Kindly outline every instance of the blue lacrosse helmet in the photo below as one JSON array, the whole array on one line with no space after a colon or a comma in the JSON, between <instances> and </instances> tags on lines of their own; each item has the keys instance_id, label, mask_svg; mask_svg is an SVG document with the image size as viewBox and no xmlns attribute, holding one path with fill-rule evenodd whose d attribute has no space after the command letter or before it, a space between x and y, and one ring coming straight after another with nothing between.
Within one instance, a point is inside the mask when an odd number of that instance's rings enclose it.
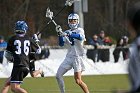
<instances>
[{"instance_id":1,"label":"blue lacrosse helmet","mask_svg":"<svg viewBox=\"0 0 140 93\"><path fill-rule=\"evenodd\" d=\"M28 31L28 26L25 21L17 21L15 24L15 32L18 34L22 34L26 33L27 29Z\"/></svg>"}]
</instances>

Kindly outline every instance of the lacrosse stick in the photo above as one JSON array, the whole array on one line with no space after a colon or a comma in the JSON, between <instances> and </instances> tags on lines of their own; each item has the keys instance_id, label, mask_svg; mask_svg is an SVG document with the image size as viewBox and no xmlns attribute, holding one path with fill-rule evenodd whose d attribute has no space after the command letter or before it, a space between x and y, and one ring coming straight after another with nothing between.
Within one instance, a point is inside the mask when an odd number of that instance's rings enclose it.
<instances>
[{"instance_id":1,"label":"lacrosse stick","mask_svg":"<svg viewBox=\"0 0 140 93\"><path fill-rule=\"evenodd\" d=\"M49 20L46 26L44 27L43 28L43 29L38 32L37 35L38 37L39 33L40 35L43 30L44 32L44 30L52 21L53 20L67 7L65 6L70 6L76 1L80 1L78 0L66 0L65 5L55 16L54 15L50 21Z\"/></svg>"},{"instance_id":2,"label":"lacrosse stick","mask_svg":"<svg viewBox=\"0 0 140 93\"><path fill-rule=\"evenodd\" d=\"M53 12L51 12L49 8L47 8L46 15L47 18L51 18L50 19L54 24L57 28L59 26L59 31L57 31L57 33L61 33L62 37L63 35L69 43L72 44L68 37L67 38L66 33L63 32L60 26L56 24L56 23L53 18Z\"/></svg>"}]
</instances>

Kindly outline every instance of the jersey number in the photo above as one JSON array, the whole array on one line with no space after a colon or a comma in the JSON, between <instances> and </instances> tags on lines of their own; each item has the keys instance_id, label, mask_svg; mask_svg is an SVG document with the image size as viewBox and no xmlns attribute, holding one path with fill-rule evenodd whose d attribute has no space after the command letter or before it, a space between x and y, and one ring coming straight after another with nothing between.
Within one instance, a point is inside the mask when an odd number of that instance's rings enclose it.
<instances>
[{"instance_id":1,"label":"jersey number","mask_svg":"<svg viewBox=\"0 0 140 93\"><path fill-rule=\"evenodd\" d=\"M18 49L14 52L17 54L21 54L22 49L21 48L21 41L19 40L15 40L14 45L16 45L16 49ZM29 48L30 44L29 40L25 40L24 43L24 45L23 50L26 56L29 54Z\"/></svg>"}]
</instances>

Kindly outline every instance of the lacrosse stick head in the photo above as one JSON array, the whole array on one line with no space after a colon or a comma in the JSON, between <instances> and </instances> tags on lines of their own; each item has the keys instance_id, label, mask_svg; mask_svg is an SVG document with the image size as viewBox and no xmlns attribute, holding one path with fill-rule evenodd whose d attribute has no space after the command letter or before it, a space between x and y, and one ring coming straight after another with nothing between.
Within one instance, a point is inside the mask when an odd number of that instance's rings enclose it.
<instances>
[{"instance_id":1,"label":"lacrosse stick head","mask_svg":"<svg viewBox=\"0 0 140 93\"><path fill-rule=\"evenodd\" d=\"M50 18L51 20L53 16L53 12L49 10L51 9L48 7L46 13L46 17Z\"/></svg>"},{"instance_id":2,"label":"lacrosse stick head","mask_svg":"<svg viewBox=\"0 0 140 93\"><path fill-rule=\"evenodd\" d=\"M65 5L66 6L70 6L76 1L81 1L79 0L66 0Z\"/></svg>"}]
</instances>

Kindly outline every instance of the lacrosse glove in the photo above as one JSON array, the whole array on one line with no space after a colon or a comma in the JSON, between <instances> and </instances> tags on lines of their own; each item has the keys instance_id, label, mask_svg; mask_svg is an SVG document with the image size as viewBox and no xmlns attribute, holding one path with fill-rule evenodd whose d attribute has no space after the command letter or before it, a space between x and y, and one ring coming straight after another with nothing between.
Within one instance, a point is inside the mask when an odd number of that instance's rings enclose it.
<instances>
[{"instance_id":1,"label":"lacrosse glove","mask_svg":"<svg viewBox=\"0 0 140 93\"><path fill-rule=\"evenodd\" d=\"M34 34L32 38L35 42L39 42L39 40L37 34Z\"/></svg>"},{"instance_id":2,"label":"lacrosse glove","mask_svg":"<svg viewBox=\"0 0 140 93\"><path fill-rule=\"evenodd\" d=\"M65 36L67 34L63 32L61 26L59 25L57 25L56 28L55 28L58 36Z\"/></svg>"}]
</instances>

